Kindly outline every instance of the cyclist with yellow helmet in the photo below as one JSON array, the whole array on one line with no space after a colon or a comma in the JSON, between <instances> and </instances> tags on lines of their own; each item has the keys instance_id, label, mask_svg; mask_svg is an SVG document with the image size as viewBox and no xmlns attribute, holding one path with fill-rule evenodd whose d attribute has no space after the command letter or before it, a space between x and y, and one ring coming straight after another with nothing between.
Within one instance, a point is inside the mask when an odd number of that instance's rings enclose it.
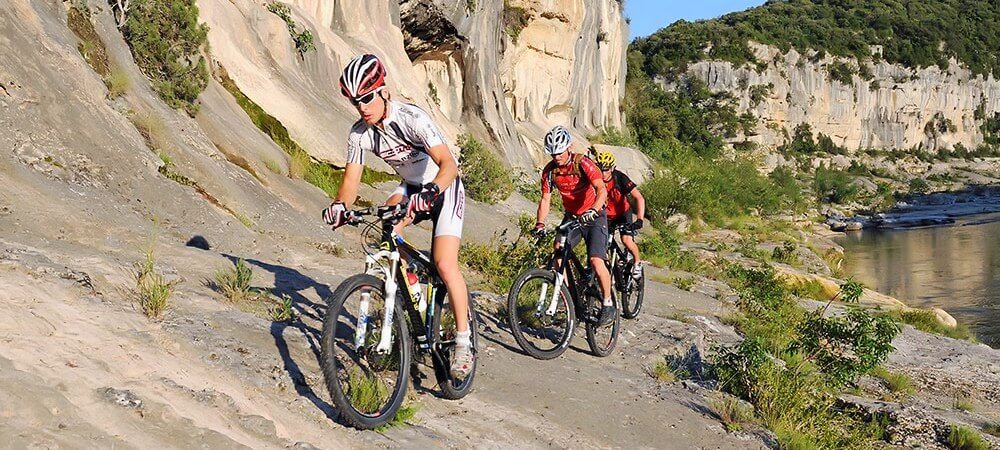
<instances>
[{"instance_id":1,"label":"cyclist with yellow helmet","mask_svg":"<svg viewBox=\"0 0 1000 450\"><path fill-rule=\"evenodd\" d=\"M611 152L602 151L595 154L595 163L602 172L607 191L607 203L608 229L612 234L615 227L619 229L621 240L624 245L633 256L635 263L632 274L636 279L642 276L642 268L639 251L634 239L637 230L642 228L645 209L645 201L635 183L624 173L615 169L615 157ZM632 212L629 197L635 201L635 213Z\"/></svg>"}]
</instances>

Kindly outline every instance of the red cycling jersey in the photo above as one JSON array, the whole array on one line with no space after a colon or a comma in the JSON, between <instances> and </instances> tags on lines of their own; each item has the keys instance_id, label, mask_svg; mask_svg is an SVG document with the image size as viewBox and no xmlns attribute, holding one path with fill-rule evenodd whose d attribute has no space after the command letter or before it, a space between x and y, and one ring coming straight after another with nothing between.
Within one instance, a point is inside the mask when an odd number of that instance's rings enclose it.
<instances>
[{"instance_id":1,"label":"red cycling jersey","mask_svg":"<svg viewBox=\"0 0 1000 450\"><path fill-rule=\"evenodd\" d=\"M574 154L569 164L560 167L555 161L549 162L542 171L541 180L543 194L551 193L553 185L557 188L562 197L564 209L568 214L579 215L588 209L592 208L596 200L596 192L592 185L592 180L602 179L601 171L592 160L583 155Z\"/></svg>"},{"instance_id":2,"label":"red cycling jersey","mask_svg":"<svg viewBox=\"0 0 1000 450\"><path fill-rule=\"evenodd\" d=\"M609 179L605 179L606 186L608 194L607 207L607 214L609 222L614 219L620 217L630 210L631 206L628 200L628 196L636 187L635 183L625 174L615 169L613 170Z\"/></svg>"}]
</instances>

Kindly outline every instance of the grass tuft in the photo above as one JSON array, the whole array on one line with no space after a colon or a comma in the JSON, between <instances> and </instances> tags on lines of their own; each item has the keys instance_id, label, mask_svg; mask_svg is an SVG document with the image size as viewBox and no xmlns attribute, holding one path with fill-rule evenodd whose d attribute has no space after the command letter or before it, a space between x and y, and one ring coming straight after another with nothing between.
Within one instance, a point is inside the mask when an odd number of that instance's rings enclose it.
<instances>
[{"instance_id":1,"label":"grass tuft","mask_svg":"<svg viewBox=\"0 0 1000 450\"><path fill-rule=\"evenodd\" d=\"M894 394L911 395L916 391L911 378L905 374L892 372L880 366L870 373L871 375L884 381L889 390Z\"/></svg>"},{"instance_id":2,"label":"grass tuft","mask_svg":"<svg viewBox=\"0 0 1000 450\"><path fill-rule=\"evenodd\" d=\"M112 99L118 98L128 91L130 87L130 80L126 72L122 68L114 67L105 79L105 84L108 89L108 97Z\"/></svg>"},{"instance_id":3,"label":"grass tuft","mask_svg":"<svg viewBox=\"0 0 1000 450\"><path fill-rule=\"evenodd\" d=\"M279 299L274 299L269 295L267 296L271 303L267 311L271 320L275 322L290 322L294 319L295 315L292 298L287 294L282 294Z\"/></svg>"},{"instance_id":4,"label":"grass tuft","mask_svg":"<svg viewBox=\"0 0 1000 450\"><path fill-rule=\"evenodd\" d=\"M648 372L649 376L662 383L672 383L677 381L677 378L666 361L661 360L651 367Z\"/></svg>"},{"instance_id":5,"label":"grass tuft","mask_svg":"<svg viewBox=\"0 0 1000 450\"><path fill-rule=\"evenodd\" d=\"M210 287L224 295L224 297L233 302L237 302L247 300L253 295L253 291L250 285L253 274L252 268L248 265L244 259L239 258L233 268L220 270L216 272L214 282L210 283Z\"/></svg>"},{"instance_id":6,"label":"grass tuft","mask_svg":"<svg viewBox=\"0 0 1000 450\"><path fill-rule=\"evenodd\" d=\"M693 288L696 280L692 277L676 277L671 281L676 287L685 291L691 291Z\"/></svg>"},{"instance_id":7,"label":"grass tuft","mask_svg":"<svg viewBox=\"0 0 1000 450\"><path fill-rule=\"evenodd\" d=\"M971 412L974 408L971 398L967 394L961 393L956 393L953 398L952 407L957 410L967 412Z\"/></svg>"},{"instance_id":8,"label":"grass tuft","mask_svg":"<svg viewBox=\"0 0 1000 450\"><path fill-rule=\"evenodd\" d=\"M911 309L906 311L891 310L884 313L898 322L905 323L913 326L920 331L946 336L951 338L965 340L975 342L976 340L974 335L967 326L960 324L954 328L949 327L941 323L932 311Z\"/></svg>"},{"instance_id":9,"label":"grass tuft","mask_svg":"<svg viewBox=\"0 0 1000 450\"><path fill-rule=\"evenodd\" d=\"M949 449L956 450L989 450L989 445L981 435L973 429L969 427L961 425L951 425L947 445Z\"/></svg>"},{"instance_id":10,"label":"grass tuft","mask_svg":"<svg viewBox=\"0 0 1000 450\"><path fill-rule=\"evenodd\" d=\"M135 300L143 314L152 320L159 320L169 305L169 298L173 291L173 283L166 282L164 276L155 270L153 250L151 249L146 252L144 262L136 263L132 274L135 284L134 290Z\"/></svg>"},{"instance_id":11,"label":"grass tuft","mask_svg":"<svg viewBox=\"0 0 1000 450\"><path fill-rule=\"evenodd\" d=\"M269 169L273 173L281 175L285 175L277 162L269 159L264 161L265 167Z\"/></svg>"},{"instance_id":12,"label":"grass tuft","mask_svg":"<svg viewBox=\"0 0 1000 450\"><path fill-rule=\"evenodd\" d=\"M743 430L745 426L756 422L756 415L753 406L734 397L730 396L726 396L722 398L717 398L709 400L709 405L722 422L728 432L735 432Z\"/></svg>"}]
</instances>

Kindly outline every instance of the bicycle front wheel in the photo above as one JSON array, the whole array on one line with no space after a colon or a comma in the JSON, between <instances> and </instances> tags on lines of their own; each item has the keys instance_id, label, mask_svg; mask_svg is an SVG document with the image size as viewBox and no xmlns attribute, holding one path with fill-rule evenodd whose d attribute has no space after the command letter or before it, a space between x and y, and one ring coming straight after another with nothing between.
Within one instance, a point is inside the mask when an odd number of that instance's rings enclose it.
<instances>
[{"instance_id":1,"label":"bicycle front wheel","mask_svg":"<svg viewBox=\"0 0 1000 450\"><path fill-rule=\"evenodd\" d=\"M327 387L343 422L358 429L372 429L385 424L393 418L405 399L411 359L411 343L405 316L401 307L402 299L398 298L394 309L388 350L379 350L378 345L382 339L383 325L387 319L384 282L372 275L360 274L350 277L340 284L329 301L321 338L321 365Z\"/></svg>"},{"instance_id":2,"label":"bicycle front wheel","mask_svg":"<svg viewBox=\"0 0 1000 450\"><path fill-rule=\"evenodd\" d=\"M563 284L556 293L555 272L537 268L528 270L519 276L512 286L508 296L508 320L513 336L523 351L538 359L552 359L562 354L568 346L572 337L575 321L573 305L568 288Z\"/></svg>"}]
</instances>

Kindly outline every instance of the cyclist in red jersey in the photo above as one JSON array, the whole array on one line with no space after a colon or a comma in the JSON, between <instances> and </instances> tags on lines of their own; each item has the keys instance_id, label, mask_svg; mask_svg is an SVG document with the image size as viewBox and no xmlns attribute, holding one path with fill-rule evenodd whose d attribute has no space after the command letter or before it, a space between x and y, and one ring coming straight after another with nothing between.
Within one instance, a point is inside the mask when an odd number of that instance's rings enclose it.
<instances>
[{"instance_id":1,"label":"cyclist in red jersey","mask_svg":"<svg viewBox=\"0 0 1000 450\"><path fill-rule=\"evenodd\" d=\"M608 238L608 224L605 206L607 198L607 191L600 170L592 160L581 154L573 154L569 151L573 146L568 130L558 125L548 132L545 138L545 149L553 159L544 168L541 175L541 196L536 215L536 230L545 229L544 221L549 211L553 186L560 192L566 214L563 219L563 223L576 216L584 226L568 236L567 246L574 247L582 237L586 243L590 265L598 279L603 297L603 305L598 322L602 326L612 321L617 313L611 298L610 275L604 261L606 257Z\"/></svg>"},{"instance_id":2,"label":"cyclist in red jersey","mask_svg":"<svg viewBox=\"0 0 1000 450\"><path fill-rule=\"evenodd\" d=\"M610 152L597 152L594 158L597 166L601 169L608 193L607 209L608 213L609 230L612 234L614 229L618 227L622 242L632 255L635 262L632 274L637 280L642 274L642 269L639 251L634 239L637 230L642 228L645 209L645 201L635 183L624 173L615 169L615 156ZM635 200L635 213L632 212L629 197Z\"/></svg>"}]
</instances>

